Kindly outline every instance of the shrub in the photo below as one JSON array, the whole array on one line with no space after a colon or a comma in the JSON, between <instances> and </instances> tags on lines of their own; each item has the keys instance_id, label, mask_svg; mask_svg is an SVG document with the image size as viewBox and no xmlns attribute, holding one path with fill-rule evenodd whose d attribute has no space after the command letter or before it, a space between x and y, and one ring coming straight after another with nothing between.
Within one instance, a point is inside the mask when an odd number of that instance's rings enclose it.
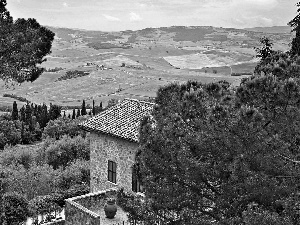
<instances>
[{"instance_id":1,"label":"shrub","mask_svg":"<svg viewBox=\"0 0 300 225\"><path fill-rule=\"evenodd\" d=\"M18 165L22 165L25 169L29 169L31 164L34 164L36 159L37 155L38 148L19 147L13 146L8 146L1 152L0 153L0 165L5 166Z\"/></svg>"},{"instance_id":2,"label":"shrub","mask_svg":"<svg viewBox=\"0 0 300 225\"><path fill-rule=\"evenodd\" d=\"M55 192L48 195L40 196L37 197L33 199L29 202L29 205L33 215L45 214L55 210L59 210L59 209L64 207L65 205L65 199L71 198L77 196L83 195L89 193L89 186L83 185L76 185L67 190Z\"/></svg>"},{"instance_id":3,"label":"shrub","mask_svg":"<svg viewBox=\"0 0 300 225\"><path fill-rule=\"evenodd\" d=\"M78 136L72 139L72 138L68 136L64 136L61 140L55 141L53 144L53 140L49 139L46 142L46 143L41 151L41 157L43 161L50 165L55 169L62 167L64 168L74 161L79 159L88 160L89 160L90 151L89 150L89 140L85 139L80 136ZM47 145L48 142L48 147Z\"/></svg>"},{"instance_id":4,"label":"shrub","mask_svg":"<svg viewBox=\"0 0 300 225\"><path fill-rule=\"evenodd\" d=\"M0 149L3 149L6 144L10 144L13 145L17 144L21 142L21 123L18 121L12 121L4 120L0 120Z\"/></svg>"},{"instance_id":5,"label":"shrub","mask_svg":"<svg viewBox=\"0 0 300 225\"><path fill-rule=\"evenodd\" d=\"M22 196L17 193L6 193L2 196L1 207L2 211L1 215L2 223L0 224L9 224L13 225L15 224L19 224L25 221L29 215L29 208L28 201Z\"/></svg>"},{"instance_id":6,"label":"shrub","mask_svg":"<svg viewBox=\"0 0 300 225\"><path fill-rule=\"evenodd\" d=\"M72 120L72 119L60 117L59 119L49 121L43 132L43 137L44 139L48 137L50 138L54 138L54 139L58 140L63 137L61 136L67 135L71 137L74 137L79 135L85 138L86 132L79 128L78 124L82 122L87 118L82 117Z\"/></svg>"},{"instance_id":7,"label":"shrub","mask_svg":"<svg viewBox=\"0 0 300 225\"><path fill-rule=\"evenodd\" d=\"M66 166L64 170L61 170L61 172L57 178L57 184L59 189L62 190L67 190L71 188L73 186L80 185L85 184L83 185L89 186L90 182L90 165L89 161L83 160L75 160L75 161L70 164L71 165Z\"/></svg>"},{"instance_id":8,"label":"shrub","mask_svg":"<svg viewBox=\"0 0 300 225\"><path fill-rule=\"evenodd\" d=\"M28 201L35 197L41 195L45 195L53 192L57 190L57 186L56 181L58 171L54 171L52 167L46 164L42 165L31 164L29 169L24 168L24 166L20 165L0 166L0 169L2 177L2 181L4 185L4 191L6 192L11 191L19 193L27 197Z\"/></svg>"}]
</instances>

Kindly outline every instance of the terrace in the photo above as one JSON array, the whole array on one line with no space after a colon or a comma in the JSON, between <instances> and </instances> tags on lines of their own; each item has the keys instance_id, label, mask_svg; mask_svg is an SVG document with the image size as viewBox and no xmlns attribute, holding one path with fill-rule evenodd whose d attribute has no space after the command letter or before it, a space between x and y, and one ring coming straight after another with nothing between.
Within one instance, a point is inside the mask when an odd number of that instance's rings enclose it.
<instances>
[{"instance_id":1,"label":"terrace","mask_svg":"<svg viewBox=\"0 0 300 225\"><path fill-rule=\"evenodd\" d=\"M107 198L112 198L110 197L116 198L117 193L117 189L111 189L107 190L94 193L90 193L85 195L72 198L66 200L65 213L65 225L79 225L83 224L96 225L121 225L129 223L128 218L125 212L118 205L117 208L118 210L116 216L112 219L106 218L104 210L104 206Z\"/></svg>"}]
</instances>

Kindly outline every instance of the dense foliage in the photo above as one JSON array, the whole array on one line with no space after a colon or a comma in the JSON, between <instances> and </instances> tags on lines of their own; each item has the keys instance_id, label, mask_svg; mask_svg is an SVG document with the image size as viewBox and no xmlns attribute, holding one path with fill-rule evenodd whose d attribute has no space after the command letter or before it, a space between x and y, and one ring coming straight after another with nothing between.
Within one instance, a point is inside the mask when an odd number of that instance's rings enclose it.
<instances>
[{"instance_id":1,"label":"dense foliage","mask_svg":"<svg viewBox=\"0 0 300 225\"><path fill-rule=\"evenodd\" d=\"M4 194L1 198L1 203L2 201L1 207L0 205L2 214L0 216L0 223L3 224L17 225L21 223L26 220L30 213L29 211L28 202L24 197L16 193L9 192L11 193L9 193Z\"/></svg>"},{"instance_id":2,"label":"dense foliage","mask_svg":"<svg viewBox=\"0 0 300 225\"><path fill-rule=\"evenodd\" d=\"M44 57L51 52L52 41L54 40L54 33L41 25L34 19L17 19L15 22L6 8L6 0L0 0L0 35L1 39L0 46L0 78L6 82L11 81L21 83L25 81L34 81L40 76L43 71L43 68L36 66L45 61Z\"/></svg>"},{"instance_id":3,"label":"dense foliage","mask_svg":"<svg viewBox=\"0 0 300 225\"><path fill-rule=\"evenodd\" d=\"M141 131L141 150L138 156L138 162L145 187L145 193L150 200L147 205L152 213L170 222L176 222L180 224L200 224L209 224L213 221L228 224L239 224L245 222L244 215L253 202L263 214L274 214L293 224L298 224L300 221L298 216L289 211L289 207L295 207L293 198L297 199L297 194L299 167L297 163L300 130L297 128L300 121L300 81L289 79L280 80L273 75L254 76L244 81L237 90L231 90L226 83L214 83L205 85L193 81L183 85L173 84L160 89L157 96L155 109L152 116L145 119ZM253 208L249 208L249 213L254 213Z\"/></svg>"},{"instance_id":4,"label":"dense foliage","mask_svg":"<svg viewBox=\"0 0 300 225\"><path fill-rule=\"evenodd\" d=\"M47 164L52 166L55 170L56 169L60 167L65 167L75 160L80 159L85 160L89 160L89 144L88 140L83 138L79 136L72 138L68 136L64 136L62 139L54 142L50 139L45 139L43 147L40 151L40 153Z\"/></svg>"},{"instance_id":5,"label":"dense foliage","mask_svg":"<svg viewBox=\"0 0 300 225\"><path fill-rule=\"evenodd\" d=\"M64 199L82 194L88 193L89 189L90 174L89 161L89 144L88 137L84 138L79 135L72 138L66 134L59 140L54 139L46 134L42 134L46 138L42 143L33 145L28 145L6 146L0 153L0 197L8 193L13 192L25 197L26 206L26 210L29 210L31 215L35 216L40 213L49 213L55 210L60 210L64 205ZM1 210L0 213L4 214L2 202L0 205Z\"/></svg>"},{"instance_id":6,"label":"dense foliage","mask_svg":"<svg viewBox=\"0 0 300 225\"><path fill-rule=\"evenodd\" d=\"M24 144L28 144L37 141L41 140L42 136L42 131L49 121L53 121L61 116L61 107L59 106L50 104L49 110L45 104L41 105L36 105L28 103L19 110L16 101L13 104L13 109L11 115L0 116L0 149L3 149L5 145L15 145L20 143Z\"/></svg>"}]
</instances>

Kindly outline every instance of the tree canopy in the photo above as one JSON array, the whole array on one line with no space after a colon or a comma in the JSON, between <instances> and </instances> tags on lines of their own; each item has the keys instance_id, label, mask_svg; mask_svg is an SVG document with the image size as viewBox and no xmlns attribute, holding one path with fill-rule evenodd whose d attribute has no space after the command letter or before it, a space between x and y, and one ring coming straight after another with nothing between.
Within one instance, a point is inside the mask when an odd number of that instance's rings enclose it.
<instances>
[{"instance_id":1,"label":"tree canopy","mask_svg":"<svg viewBox=\"0 0 300 225\"><path fill-rule=\"evenodd\" d=\"M293 224L299 223L299 218L287 209L294 204L293 200L298 199L297 192L300 165L298 161L300 137L299 125L300 121L300 83L298 79L279 79L273 75L260 76L256 75L244 81L236 90L230 88L226 82L220 83L203 84L195 82L189 82L183 85L173 84L159 90L153 115L146 118L142 123L140 143L141 147L137 160L142 180L145 184L145 193L150 200L150 211L167 221L182 224L209 224L213 221L225 224L238 224L246 220L244 214L249 211L253 213L252 203L264 214L270 213L279 216Z\"/></svg>"},{"instance_id":2,"label":"tree canopy","mask_svg":"<svg viewBox=\"0 0 300 225\"><path fill-rule=\"evenodd\" d=\"M1 37L0 46L0 79L1 79L7 82L14 82L21 83L27 81L34 81L40 76L44 69L38 66L38 65L45 61L44 57L51 52L52 41L54 40L54 33L48 29L42 26L33 18L27 19L17 19L15 22L6 8L6 0L0 0L0 39Z\"/></svg>"},{"instance_id":3,"label":"tree canopy","mask_svg":"<svg viewBox=\"0 0 300 225\"><path fill-rule=\"evenodd\" d=\"M287 24L293 28L292 31L293 31L297 34L296 35L293 39L291 44L291 48L290 51L289 51L292 56L296 55L300 55L300 2L299 2L295 5L298 7L297 12L298 14Z\"/></svg>"}]
</instances>

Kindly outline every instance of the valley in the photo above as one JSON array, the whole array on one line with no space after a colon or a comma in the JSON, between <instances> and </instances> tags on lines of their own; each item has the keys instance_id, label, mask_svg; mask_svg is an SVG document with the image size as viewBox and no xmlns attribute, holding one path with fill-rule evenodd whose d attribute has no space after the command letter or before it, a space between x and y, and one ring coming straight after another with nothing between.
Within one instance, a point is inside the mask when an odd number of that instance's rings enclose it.
<instances>
[{"instance_id":1,"label":"valley","mask_svg":"<svg viewBox=\"0 0 300 225\"><path fill-rule=\"evenodd\" d=\"M52 47L52 53L42 65L47 71L33 83L25 83L20 86L11 86L7 88L0 81L0 107L10 107L15 99L2 96L6 94L13 94L24 98L36 104L51 103L63 106L79 106L84 98L89 105L94 99L96 103L102 101L105 107L109 99L117 99L132 98L145 100L155 97L158 88L172 82L182 83L188 80L195 80L203 82L210 82L224 79L237 86L243 76L230 76L232 75L251 74L257 62L255 55L254 47L259 47L259 38L266 36L272 40L275 50L286 51L293 35L284 27L266 29L270 33L263 33L261 29L254 29L245 30L229 28L201 27L174 27L148 28L137 31L107 32L48 27L56 34ZM69 72L83 74L70 79L62 78ZM21 106L25 102L16 102Z\"/></svg>"}]
</instances>

